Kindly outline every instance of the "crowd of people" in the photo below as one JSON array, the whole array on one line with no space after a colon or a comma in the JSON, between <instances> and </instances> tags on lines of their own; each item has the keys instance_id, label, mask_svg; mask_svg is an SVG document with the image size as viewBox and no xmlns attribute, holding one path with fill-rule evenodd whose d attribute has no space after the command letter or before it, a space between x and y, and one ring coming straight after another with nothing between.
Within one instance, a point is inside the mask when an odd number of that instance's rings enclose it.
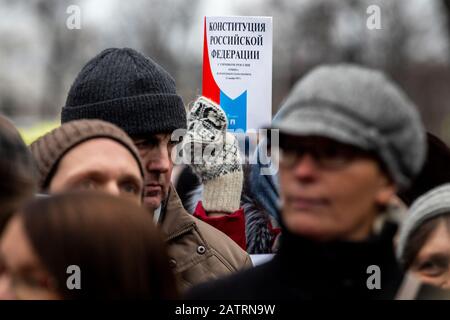
<instances>
[{"instance_id":1,"label":"crowd of people","mask_svg":"<svg viewBox=\"0 0 450 320\"><path fill-rule=\"evenodd\" d=\"M236 136L227 131L227 117L221 107L206 97L199 97L188 111L177 90L172 76L153 60L130 48L103 50L87 63L73 82L61 111L61 125L26 147L14 125L6 117L0 115L0 299L199 299L399 299L410 281L444 291L450 288L450 149L442 140L426 131L416 106L394 82L381 71L350 64L323 65L313 69L296 83L267 127L272 133L260 141L255 151L256 160L270 148L270 163L247 163ZM273 254L271 261L254 266L251 257L258 254ZM174 167L180 172L174 180Z\"/></svg>"}]
</instances>

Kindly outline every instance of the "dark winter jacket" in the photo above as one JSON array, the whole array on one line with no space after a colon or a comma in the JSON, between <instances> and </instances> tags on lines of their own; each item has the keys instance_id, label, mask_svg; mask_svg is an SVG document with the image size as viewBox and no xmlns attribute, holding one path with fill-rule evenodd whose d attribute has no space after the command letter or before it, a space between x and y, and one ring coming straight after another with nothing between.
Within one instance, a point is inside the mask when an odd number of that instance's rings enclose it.
<instances>
[{"instance_id":1,"label":"dark winter jacket","mask_svg":"<svg viewBox=\"0 0 450 320\"><path fill-rule=\"evenodd\" d=\"M234 299L238 300L261 299L301 299L394 299L403 277L395 257L393 245L393 239L397 229L396 225L387 222L380 233L363 242L345 242L319 243L296 236L284 230L281 239L281 246L274 259L267 263L231 276L213 282L209 282L193 288L186 295L186 299ZM369 266L374 266L379 272L375 271ZM380 284L380 289L375 288Z\"/></svg>"}]
</instances>

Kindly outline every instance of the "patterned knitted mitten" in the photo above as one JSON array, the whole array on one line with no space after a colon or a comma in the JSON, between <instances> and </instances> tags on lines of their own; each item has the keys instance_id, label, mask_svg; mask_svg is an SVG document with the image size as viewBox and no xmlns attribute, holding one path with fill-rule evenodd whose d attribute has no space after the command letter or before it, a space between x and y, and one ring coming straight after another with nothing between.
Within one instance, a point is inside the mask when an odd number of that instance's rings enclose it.
<instances>
[{"instance_id":1,"label":"patterned knitted mitten","mask_svg":"<svg viewBox=\"0 0 450 320\"><path fill-rule=\"evenodd\" d=\"M218 212L231 213L239 209L243 178L242 166L239 148L237 140L235 136L227 131L227 119L225 114L219 105L204 97L199 97L195 103L188 116L188 130L183 141L183 150L189 153L191 157L190 164L194 171L200 178L204 184L203 197L203 205L206 211L213 212Z\"/></svg>"}]
</instances>

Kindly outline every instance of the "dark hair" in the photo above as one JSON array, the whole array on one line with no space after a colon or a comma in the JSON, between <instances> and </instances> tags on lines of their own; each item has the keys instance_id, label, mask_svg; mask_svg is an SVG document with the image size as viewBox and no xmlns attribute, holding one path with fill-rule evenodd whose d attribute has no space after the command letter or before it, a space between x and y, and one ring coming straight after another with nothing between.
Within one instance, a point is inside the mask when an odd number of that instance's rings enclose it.
<instances>
[{"instance_id":1,"label":"dark hair","mask_svg":"<svg viewBox=\"0 0 450 320\"><path fill-rule=\"evenodd\" d=\"M7 222L13 213L19 209L23 202L32 196L36 188L36 174L33 161L30 153L17 130L8 119L0 115L0 234L1 234Z\"/></svg>"},{"instance_id":2,"label":"dark hair","mask_svg":"<svg viewBox=\"0 0 450 320\"><path fill-rule=\"evenodd\" d=\"M413 232L406 243L404 251L404 266L405 270L409 269L412 265L421 249L427 241L432 233L437 227L441 222L445 222L448 229L450 233L450 211L449 213L443 214L425 221Z\"/></svg>"},{"instance_id":3,"label":"dark hair","mask_svg":"<svg viewBox=\"0 0 450 320\"><path fill-rule=\"evenodd\" d=\"M426 159L423 167L420 173L413 181L411 186L403 192L398 195L408 206L421 195L437 186L450 182L450 149L444 142L434 135L430 133L427 133L427 145L428 147Z\"/></svg>"},{"instance_id":4,"label":"dark hair","mask_svg":"<svg viewBox=\"0 0 450 320\"><path fill-rule=\"evenodd\" d=\"M18 214L23 220L24 228L37 255L50 274L55 279L58 291L64 299L173 299L177 298L174 276L170 267L165 243L150 216L146 210L124 199L101 193L76 192L62 194L33 200ZM66 272L70 265L77 265L81 271L81 289L68 290L66 283L68 276Z\"/></svg>"}]
</instances>

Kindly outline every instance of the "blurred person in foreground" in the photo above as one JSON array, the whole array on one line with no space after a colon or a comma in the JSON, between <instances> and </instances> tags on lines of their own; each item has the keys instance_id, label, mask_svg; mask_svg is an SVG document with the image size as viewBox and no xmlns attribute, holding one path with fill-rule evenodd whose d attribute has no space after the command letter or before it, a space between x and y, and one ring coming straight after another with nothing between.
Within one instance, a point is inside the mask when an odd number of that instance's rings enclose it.
<instances>
[{"instance_id":1,"label":"blurred person in foreground","mask_svg":"<svg viewBox=\"0 0 450 320\"><path fill-rule=\"evenodd\" d=\"M280 148L279 177L282 208L281 213L282 234L279 251L270 262L233 276L198 286L186 294L187 299L390 299L394 298L403 279L403 274L396 259L393 240L398 228L397 207L393 203L397 190L406 188L421 168L425 157L425 132L416 108L400 89L381 72L358 66L344 64L319 67L313 70L296 84L283 105L284 112L272 124L272 128L280 130Z\"/></svg>"},{"instance_id":2,"label":"blurred person in foreground","mask_svg":"<svg viewBox=\"0 0 450 320\"><path fill-rule=\"evenodd\" d=\"M36 300L63 299L175 299L177 295L174 277L171 272L164 242L150 217L142 207L128 200L103 193L85 192L65 193L31 201L11 219L0 242L0 299L31 299Z\"/></svg>"},{"instance_id":3,"label":"blurred person in foreground","mask_svg":"<svg viewBox=\"0 0 450 320\"><path fill-rule=\"evenodd\" d=\"M82 69L70 88L65 105L62 109L61 116L62 123L80 119L99 119L113 123L125 131L132 139L140 154L145 170L145 178L143 204L152 214L164 233L168 243L171 266L176 274L179 287L184 290L195 284L229 274L252 265L249 255L224 233L188 213L183 206L171 182L171 176L174 164L171 155L174 148L180 141L180 137L172 140L172 134L178 129L187 130L186 110L182 100L176 91L175 81L167 71L151 59L130 48L110 48L103 51L89 61ZM239 209L239 190L236 204L222 206L220 201L211 203L206 214L225 216ZM241 173L238 169L236 172L212 172L211 185L224 181L226 175L239 179ZM237 185L242 188L242 179L225 186L232 189Z\"/></svg>"},{"instance_id":4,"label":"blurred person in foreground","mask_svg":"<svg viewBox=\"0 0 450 320\"><path fill-rule=\"evenodd\" d=\"M0 115L0 236L8 220L11 216L27 199L32 197L36 189L36 176L32 158L18 131L8 119Z\"/></svg>"}]
</instances>

